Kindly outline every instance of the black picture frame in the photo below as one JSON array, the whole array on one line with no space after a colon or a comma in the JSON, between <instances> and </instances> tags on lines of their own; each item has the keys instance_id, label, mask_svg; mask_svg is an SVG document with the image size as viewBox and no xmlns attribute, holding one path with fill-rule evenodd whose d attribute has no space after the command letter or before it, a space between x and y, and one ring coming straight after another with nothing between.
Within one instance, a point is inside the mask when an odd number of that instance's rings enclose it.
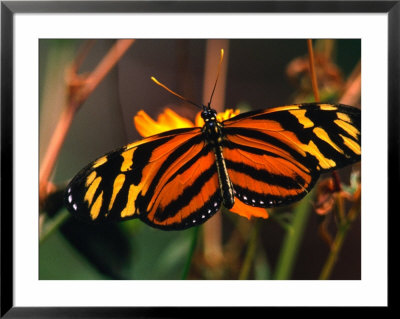
<instances>
[{"instance_id":1,"label":"black picture frame","mask_svg":"<svg viewBox=\"0 0 400 319\"><path fill-rule=\"evenodd\" d=\"M87 318L95 318L114 317L118 318L145 317L178 317L188 315L194 311L190 308L162 308L126 307L122 308L94 307L53 308L35 307L15 307L13 296L13 175L13 34L14 13L103 13L136 12L184 13L201 12L209 13L222 12L228 12L313 13L388 13L388 66L388 109L389 150L388 195L389 211L395 209L394 198L394 193L399 180L399 155L400 127L397 122L399 118L400 90L399 92L400 72L399 54L400 46L400 1L14 1L1 1L1 200L1 317L12 318L68 318L72 317ZM211 312L217 316L225 312L224 308L205 309L196 310L196 314ZM236 313L249 311L243 308ZM390 296L388 302L390 308Z\"/></svg>"}]
</instances>

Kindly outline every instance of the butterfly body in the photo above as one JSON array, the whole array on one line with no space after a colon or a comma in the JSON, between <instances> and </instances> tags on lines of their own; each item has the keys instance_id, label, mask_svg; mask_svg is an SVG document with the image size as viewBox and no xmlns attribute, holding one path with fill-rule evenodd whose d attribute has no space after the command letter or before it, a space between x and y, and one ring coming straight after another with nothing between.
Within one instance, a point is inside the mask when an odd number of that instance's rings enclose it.
<instances>
[{"instance_id":1,"label":"butterfly body","mask_svg":"<svg viewBox=\"0 0 400 319\"><path fill-rule=\"evenodd\" d=\"M343 105L312 103L285 106L248 112L223 121L218 121L214 110L204 106L201 115L204 121L204 126L172 130L129 144L94 161L78 173L67 187L65 202L72 214L87 221L120 220L139 218L150 226L167 230L181 230L203 223L216 213L222 205L229 209L239 201L249 206L262 207L272 207L290 204L304 197L314 185L321 174L359 161L361 157L361 114L359 109Z\"/></svg>"},{"instance_id":2,"label":"butterfly body","mask_svg":"<svg viewBox=\"0 0 400 319\"><path fill-rule=\"evenodd\" d=\"M233 207L234 203L234 191L227 169L225 161L223 155L223 124L216 119L217 112L209 107L203 106L203 110L201 114L205 124L202 129L205 141L211 145L215 156L215 161L217 169L220 194L224 206L229 209Z\"/></svg>"}]
</instances>

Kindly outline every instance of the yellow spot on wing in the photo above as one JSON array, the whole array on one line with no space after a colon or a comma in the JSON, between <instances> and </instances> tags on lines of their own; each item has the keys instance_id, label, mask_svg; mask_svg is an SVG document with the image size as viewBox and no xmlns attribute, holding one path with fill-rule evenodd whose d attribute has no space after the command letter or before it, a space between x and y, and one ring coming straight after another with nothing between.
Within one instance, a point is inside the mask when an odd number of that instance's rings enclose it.
<instances>
[{"instance_id":1,"label":"yellow spot on wing","mask_svg":"<svg viewBox=\"0 0 400 319\"><path fill-rule=\"evenodd\" d=\"M319 162L319 166L315 167L319 170L320 168L327 169L331 168L336 166L336 163L332 159L326 158L322 152L318 148L312 140L308 144L304 144L299 141L297 135L290 131L286 131L285 134L281 134L283 138L279 139L289 145L292 149L296 151L300 154L305 157L307 153L315 157ZM274 136L273 133L269 135Z\"/></svg>"},{"instance_id":2,"label":"yellow spot on wing","mask_svg":"<svg viewBox=\"0 0 400 319\"><path fill-rule=\"evenodd\" d=\"M340 153L343 154L343 150L340 149L330 138L327 132L323 129L319 127L317 127L313 129L313 132L322 140L323 140L329 144Z\"/></svg>"},{"instance_id":3,"label":"yellow spot on wing","mask_svg":"<svg viewBox=\"0 0 400 319\"><path fill-rule=\"evenodd\" d=\"M102 205L103 197L103 190L97 198L92 207L90 211L90 213L92 220L95 220L98 216Z\"/></svg>"},{"instance_id":4,"label":"yellow spot on wing","mask_svg":"<svg viewBox=\"0 0 400 319\"><path fill-rule=\"evenodd\" d=\"M92 167L95 168L96 168L107 162L107 156L104 156L102 157L95 161L95 162Z\"/></svg>"},{"instance_id":5,"label":"yellow spot on wing","mask_svg":"<svg viewBox=\"0 0 400 319\"><path fill-rule=\"evenodd\" d=\"M313 141L310 141L307 148L305 148L305 151L309 153L315 157L319 162L320 167L324 169L328 169L336 166L336 163L332 160L325 157L314 143Z\"/></svg>"},{"instance_id":6,"label":"yellow spot on wing","mask_svg":"<svg viewBox=\"0 0 400 319\"><path fill-rule=\"evenodd\" d=\"M323 110L337 110L337 107L335 105L329 104L320 104L320 109Z\"/></svg>"},{"instance_id":7,"label":"yellow spot on wing","mask_svg":"<svg viewBox=\"0 0 400 319\"><path fill-rule=\"evenodd\" d=\"M288 111L297 118L300 124L302 124L304 128L314 127L314 124L309 118L305 116L306 110L291 110L293 111Z\"/></svg>"},{"instance_id":8,"label":"yellow spot on wing","mask_svg":"<svg viewBox=\"0 0 400 319\"><path fill-rule=\"evenodd\" d=\"M358 135L360 134L359 130L352 125L348 123L341 120L336 120L333 122L344 130L350 135L356 139L357 139Z\"/></svg>"},{"instance_id":9,"label":"yellow spot on wing","mask_svg":"<svg viewBox=\"0 0 400 319\"><path fill-rule=\"evenodd\" d=\"M361 149L360 145L356 142L340 134L339 134L342 138L344 142L344 144L356 154L359 155L361 154Z\"/></svg>"},{"instance_id":10,"label":"yellow spot on wing","mask_svg":"<svg viewBox=\"0 0 400 319\"><path fill-rule=\"evenodd\" d=\"M113 188L112 196L109 205L108 210L110 211L112 208L116 197L123 185L125 180L125 174L119 174L114 181Z\"/></svg>"},{"instance_id":11,"label":"yellow spot on wing","mask_svg":"<svg viewBox=\"0 0 400 319\"><path fill-rule=\"evenodd\" d=\"M135 150L133 147L132 149L122 152L121 155L122 156L124 160L121 166L121 172L125 172L132 169L132 164L133 164L132 160L133 158L133 154Z\"/></svg>"},{"instance_id":12,"label":"yellow spot on wing","mask_svg":"<svg viewBox=\"0 0 400 319\"><path fill-rule=\"evenodd\" d=\"M87 177L85 185L87 187L92 183L96 176L96 171L94 171Z\"/></svg>"},{"instance_id":13,"label":"yellow spot on wing","mask_svg":"<svg viewBox=\"0 0 400 319\"><path fill-rule=\"evenodd\" d=\"M347 122L351 123L351 119L350 118L347 114L339 112L338 111L337 116L339 119L344 121Z\"/></svg>"},{"instance_id":14,"label":"yellow spot on wing","mask_svg":"<svg viewBox=\"0 0 400 319\"><path fill-rule=\"evenodd\" d=\"M137 196L139 189L133 185L130 185L126 207L121 211L121 218L127 217L128 216L132 216L135 212L135 200Z\"/></svg>"},{"instance_id":15,"label":"yellow spot on wing","mask_svg":"<svg viewBox=\"0 0 400 319\"><path fill-rule=\"evenodd\" d=\"M102 179L99 175L90 186L87 191L85 195L84 200L88 202L88 206L90 207L95 193Z\"/></svg>"},{"instance_id":16,"label":"yellow spot on wing","mask_svg":"<svg viewBox=\"0 0 400 319\"><path fill-rule=\"evenodd\" d=\"M267 109L266 113L269 113L278 111L282 111L297 110L300 108L299 105L286 105L288 106L283 106L275 107Z\"/></svg>"}]
</instances>

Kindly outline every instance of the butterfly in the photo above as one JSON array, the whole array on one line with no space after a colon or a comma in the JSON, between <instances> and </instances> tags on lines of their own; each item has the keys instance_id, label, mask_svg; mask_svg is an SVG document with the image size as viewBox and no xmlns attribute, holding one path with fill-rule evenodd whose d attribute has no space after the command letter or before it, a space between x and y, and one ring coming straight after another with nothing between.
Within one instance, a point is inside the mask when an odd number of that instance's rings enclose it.
<instances>
[{"instance_id":1,"label":"butterfly","mask_svg":"<svg viewBox=\"0 0 400 319\"><path fill-rule=\"evenodd\" d=\"M217 119L217 113L209 104L202 107L201 116L204 121L204 126L171 130L145 138L122 147L99 158L82 169L67 186L64 203L73 215L88 222L138 218L152 227L168 230L181 230L204 223L216 213L222 205L230 210L237 200L249 206L268 208L290 204L303 198L313 187L321 174L360 161L361 157L361 113L359 109L347 105L314 103L290 105L247 112L222 121Z\"/></svg>"}]
</instances>

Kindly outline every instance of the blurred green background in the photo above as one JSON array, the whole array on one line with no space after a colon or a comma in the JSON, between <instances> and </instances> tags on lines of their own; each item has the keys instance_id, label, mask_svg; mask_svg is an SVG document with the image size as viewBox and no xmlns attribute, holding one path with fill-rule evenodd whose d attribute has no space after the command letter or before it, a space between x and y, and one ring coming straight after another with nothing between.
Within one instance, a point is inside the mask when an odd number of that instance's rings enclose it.
<instances>
[{"instance_id":1,"label":"blurred green background","mask_svg":"<svg viewBox=\"0 0 400 319\"><path fill-rule=\"evenodd\" d=\"M186 265L195 229L169 232L153 229L137 220L133 220L117 224L87 225L68 217L65 208L60 207L62 191L66 184L82 167L103 154L140 138L133 124L132 118L141 108L155 118L167 105L183 116L193 119L197 109L183 104L175 97L161 89L149 79L154 76L174 90L191 100L201 103L207 40L196 39L162 40L138 39L84 103L74 119L58 159L52 179L60 191L50 196L44 212L45 218L44 228L53 228L46 238L39 242L39 279L180 279ZM230 40L226 56L228 67L224 107L248 109L256 109L314 100L306 68L307 43L305 39L287 40L243 40ZM66 101L66 74L69 67L86 40L49 40L41 39L40 47L40 161L43 156ZM222 229L225 260L221 270L214 269L201 258L203 233L201 228L188 279L237 279L246 257L247 244L254 222L223 211ZM347 79L361 59L361 41L356 39L341 40L314 41L315 47L329 52L329 62L321 62L325 72L321 80L321 100L336 103ZM273 279L280 257L283 243L291 229L293 209L297 205L277 210L277 215L290 217L257 221L258 236L254 260L248 279ZM310 199L306 198L308 212L296 247L295 258L287 279L317 279L330 249L317 232L323 217L313 213ZM361 226L359 218L352 226L331 279L361 279ZM109 39L95 41L79 70L80 75L92 71L116 41ZM340 172L344 182L348 183L350 167ZM219 50L214 54L219 57Z\"/></svg>"}]
</instances>

